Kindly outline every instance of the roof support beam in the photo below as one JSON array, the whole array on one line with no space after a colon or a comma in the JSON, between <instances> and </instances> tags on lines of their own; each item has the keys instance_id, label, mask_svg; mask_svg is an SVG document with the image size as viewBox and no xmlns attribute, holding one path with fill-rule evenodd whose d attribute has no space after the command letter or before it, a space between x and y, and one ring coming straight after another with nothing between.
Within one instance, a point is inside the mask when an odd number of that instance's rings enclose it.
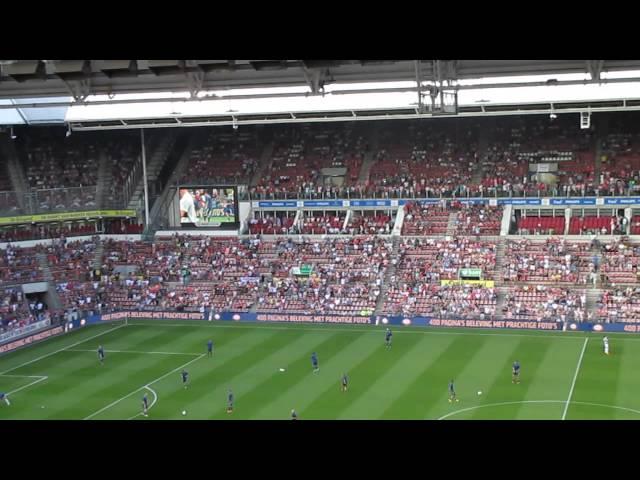
<instances>
[{"instance_id":1,"label":"roof support beam","mask_svg":"<svg viewBox=\"0 0 640 480\"><path fill-rule=\"evenodd\" d=\"M198 93L202 92L202 88L205 78L205 73L201 71L197 71L193 72L187 72L186 75L188 90L192 99L197 97Z\"/></svg>"},{"instance_id":2,"label":"roof support beam","mask_svg":"<svg viewBox=\"0 0 640 480\"><path fill-rule=\"evenodd\" d=\"M303 68L303 72L305 79L313 94L324 94L324 89L325 81L329 73L328 69L320 69L316 68L310 69L305 66Z\"/></svg>"},{"instance_id":3,"label":"roof support beam","mask_svg":"<svg viewBox=\"0 0 640 480\"><path fill-rule=\"evenodd\" d=\"M587 67L587 71L591 76L592 80L600 81L600 75L603 69L604 64L604 60L586 60Z\"/></svg>"}]
</instances>

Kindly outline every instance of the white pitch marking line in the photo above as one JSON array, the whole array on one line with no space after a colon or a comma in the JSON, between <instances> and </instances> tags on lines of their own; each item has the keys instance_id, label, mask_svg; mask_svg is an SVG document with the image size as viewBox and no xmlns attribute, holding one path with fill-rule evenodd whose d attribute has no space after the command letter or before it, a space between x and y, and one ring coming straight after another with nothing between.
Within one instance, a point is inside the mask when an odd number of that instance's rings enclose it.
<instances>
[{"instance_id":1,"label":"white pitch marking line","mask_svg":"<svg viewBox=\"0 0 640 480\"><path fill-rule=\"evenodd\" d=\"M197 358L193 359L186 363L174 369L158 378L135 390L115 401L95 412L88 416L83 419L85 420L90 419L115 405L139 391L163 379L179 370L196 361L204 357L206 355L201 353Z\"/></svg>"},{"instance_id":2,"label":"white pitch marking line","mask_svg":"<svg viewBox=\"0 0 640 480\"><path fill-rule=\"evenodd\" d=\"M46 376L36 375L14 375L0 374L0 377L5 377L24 378L42 378Z\"/></svg>"},{"instance_id":3,"label":"white pitch marking line","mask_svg":"<svg viewBox=\"0 0 640 480\"><path fill-rule=\"evenodd\" d=\"M499 406L528 403L565 403L565 400L532 400L528 401L517 401L497 403L483 405L479 405L458 410L449 413L437 419L439 420L443 420L451 416L476 409ZM604 404L587 402L574 401L571 403L590 406L595 406L615 409L632 412L640 415L640 410L632 409L630 408Z\"/></svg>"},{"instance_id":4,"label":"white pitch marking line","mask_svg":"<svg viewBox=\"0 0 640 480\"><path fill-rule=\"evenodd\" d=\"M157 327L189 327L226 328L252 329L259 325L266 330L299 330L323 332L328 331L371 333L380 334L382 330L350 328L332 328L328 327L322 328L314 328L291 326L293 327L275 326L265 323L258 323L244 327L239 327L234 325L190 324L140 323L129 323L128 326ZM395 330L394 334L399 333L410 334L415 333L419 334L438 335L458 335L481 336L518 337L560 338L569 339L581 339L586 337L578 336L542 334L538 335L522 334L481 333L471 332L426 331L414 330ZM541 332L543 330L535 330Z\"/></svg>"},{"instance_id":5,"label":"white pitch marking line","mask_svg":"<svg viewBox=\"0 0 640 480\"><path fill-rule=\"evenodd\" d=\"M152 389L148 386L145 386L144 389L146 389L151 392L154 398L152 402L149 406L147 410L148 411L154 406L158 399L157 393ZM137 417L142 415L142 413L139 413L129 418L128 420L131 420Z\"/></svg>"},{"instance_id":6,"label":"white pitch marking line","mask_svg":"<svg viewBox=\"0 0 640 480\"><path fill-rule=\"evenodd\" d=\"M171 355L196 356L202 355L198 353L167 352L151 351L132 351L126 350L128 351L114 350L105 350L105 353L114 353L137 354L148 354ZM84 349L66 349L66 351L77 352L87 352L96 353L96 350Z\"/></svg>"},{"instance_id":7,"label":"white pitch marking line","mask_svg":"<svg viewBox=\"0 0 640 480\"><path fill-rule=\"evenodd\" d=\"M562 417L562 420L565 420L568 409L573 393L578 374L580 369L583 358L587 345L589 338L587 337L584 342L583 346L578 362L576 369L571 386L568 398L567 398L565 406Z\"/></svg>"},{"instance_id":8,"label":"white pitch marking line","mask_svg":"<svg viewBox=\"0 0 640 480\"><path fill-rule=\"evenodd\" d=\"M38 361L61 352L70 348L76 346L93 339L103 335L114 331L127 325L123 324L95 335L79 341L75 343L46 354L31 360L23 363L17 366L0 373L2 375Z\"/></svg>"},{"instance_id":9,"label":"white pitch marking line","mask_svg":"<svg viewBox=\"0 0 640 480\"><path fill-rule=\"evenodd\" d=\"M24 389L43 381L49 378L47 377L49 376L44 376L37 379L32 382L7 393L7 395L11 395L16 393Z\"/></svg>"}]
</instances>

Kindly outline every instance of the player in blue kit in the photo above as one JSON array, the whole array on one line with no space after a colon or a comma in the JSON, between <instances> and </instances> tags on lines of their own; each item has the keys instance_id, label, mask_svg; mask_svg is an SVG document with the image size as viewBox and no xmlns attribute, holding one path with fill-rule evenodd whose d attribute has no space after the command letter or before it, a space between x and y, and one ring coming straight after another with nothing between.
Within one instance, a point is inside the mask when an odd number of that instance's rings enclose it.
<instances>
[{"instance_id":1,"label":"player in blue kit","mask_svg":"<svg viewBox=\"0 0 640 480\"><path fill-rule=\"evenodd\" d=\"M105 355L103 347L100 344L97 351L97 352L100 363L102 364L104 363Z\"/></svg>"},{"instance_id":2,"label":"player in blue kit","mask_svg":"<svg viewBox=\"0 0 640 480\"><path fill-rule=\"evenodd\" d=\"M142 402L143 411L142 415L146 417L148 416L148 398L146 392L143 397Z\"/></svg>"},{"instance_id":3,"label":"player in blue kit","mask_svg":"<svg viewBox=\"0 0 640 480\"><path fill-rule=\"evenodd\" d=\"M188 385L189 374L186 370L182 369L184 370L181 372L182 381L185 389L186 389Z\"/></svg>"},{"instance_id":4,"label":"player in blue kit","mask_svg":"<svg viewBox=\"0 0 640 480\"><path fill-rule=\"evenodd\" d=\"M213 352L213 341L211 340L209 340L207 344L207 354L210 358L212 356Z\"/></svg>"},{"instance_id":5,"label":"player in blue kit","mask_svg":"<svg viewBox=\"0 0 640 480\"><path fill-rule=\"evenodd\" d=\"M313 352L311 357L312 365L314 373L316 373L319 371L319 367L318 360L316 352Z\"/></svg>"},{"instance_id":6,"label":"player in blue kit","mask_svg":"<svg viewBox=\"0 0 640 480\"><path fill-rule=\"evenodd\" d=\"M346 392L348 388L348 377L346 373L344 373L341 380L341 388L342 392Z\"/></svg>"},{"instance_id":7,"label":"player in blue kit","mask_svg":"<svg viewBox=\"0 0 640 480\"><path fill-rule=\"evenodd\" d=\"M459 401L456 396L455 388L454 384L454 380L452 379L449 383L448 387L449 393L449 401L450 403L454 401L457 402Z\"/></svg>"},{"instance_id":8,"label":"player in blue kit","mask_svg":"<svg viewBox=\"0 0 640 480\"><path fill-rule=\"evenodd\" d=\"M513 363L512 372L512 383L514 383L519 384L520 382L519 376L520 370L520 365L518 361L517 360Z\"/></svg>"},{"instance_id":9,"label":"player in blue kit","mask_svg":"<svg viewBox=\"0 0 640 480\"><path fill-rule=\"evenodd\" d=\"M227 413L230 414L233 412L234 395L231 389L229 389L227 395Z\"/></svg>"},{"instance_id":10,"label":"player in blue kit","mask_svg":"<svg viewBox=\"0 0 640 480\"><path fill-rule=\"evenodd\" d=\"M392 333L390 329L388 328L387 327L385 334L385 344L387 348L390 348L391 347L392 337Z\"/></svg>"},{"instance_id":11,"label":"player in blue kit","mask_svg":"<svg viewBox=\"0 0 640 480\"><path fill-rule=\"evenodd\" d=\"M0 401L4 401L7 405L10 405L10 402L8 398L8 395L4 393L0 392Z\"/></svg>"}]
</instances>

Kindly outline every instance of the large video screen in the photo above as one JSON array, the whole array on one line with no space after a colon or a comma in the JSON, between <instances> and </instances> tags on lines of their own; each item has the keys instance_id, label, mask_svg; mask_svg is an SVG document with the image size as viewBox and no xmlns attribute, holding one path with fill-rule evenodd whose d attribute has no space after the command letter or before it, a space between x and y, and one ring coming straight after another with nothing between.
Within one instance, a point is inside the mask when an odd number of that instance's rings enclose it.
<instances>
[{"instance_id":1,"label":"large video screen","mask_svg":"<svg viewBox=\"0 0 640 480\"><path fill-rule=\"evenodd\" d=\"M222 186L192 187L183 186L178 189L177 200L181 227L188 228L210 228L231 229L238 228L239 224L237 186Z\"/></svg>"}]
</instances>

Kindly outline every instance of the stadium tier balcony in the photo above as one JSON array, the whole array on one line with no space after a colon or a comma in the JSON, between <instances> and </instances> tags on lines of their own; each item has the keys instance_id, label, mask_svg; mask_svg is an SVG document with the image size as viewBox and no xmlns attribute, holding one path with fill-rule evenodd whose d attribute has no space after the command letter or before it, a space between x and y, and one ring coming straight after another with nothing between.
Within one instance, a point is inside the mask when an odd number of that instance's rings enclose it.
<instances>
[{"instance_id":1,"label":"stadium tier balcony","mask_svg":"<svg viewBox=\"0 0 640 480\"><path fill-rule=\"evenodd\" d=\"M267 217L255 218L251 219L248 223L249 231L250 234L262 234L266 235L294 233L298 230L294 228L294 221L295 217L291 216L287 217L275 216L276 217L268 216Z\"/></svg>"},{"instance_id":2,"label":"stadium tier balcony","mask_svg":"<svg viewBox=\"0 0 640 480\"><path fill-rule=\"evenodd\" d=\"M528 216L526 217L519 217L517 224L518 234L563 235L565 228L565 216L553 217L542 217Z\"/></svg>"},{"instance_id":3,"label":"stadium tier balcony","mask_svg":"<svg viewBox=\"0 0 640 480\"><path fill-rule=\"evenodd\" d=\"M409 202L404 205L405 215L402 228L402 235L438 235L445 234L448 228L450 211L441 205L425 205L415 202Z\"/></svg>"},{"instance_id":4,"label":"stadium tier balcony","mask_svg":"<svg viewBox=\"0 0 640 480\"><path fill-rule=\"evenodd\" d=\"M37 319L30 311L21 288L15 287L13 288L6 288L0 289L0 334L6 333L16 328L28 325Z\"/></svg>"},{"instance_id":5,"label":"stadium tier balcony","mask_svg":"<svg viewBox=\"0 0 640 480\"><path fill-rule=\"evenodd\" d=\"M516 287L508 291L503 309L503 317L507 319L538 321L576 321L580 322L586 320L586 291L571 290L563 288L539 285L528 285L530 286Z\"/></svg>"},{"instance_id":6,"label":"stadium tier balcony","mask_svg":"<svg viewBox=\"0 0 640 480\"><path fill-rule=\"evenodd\" d=\"M602 263L599 268L604 277L605 282L611 285L632 284L638 283L638 279L637 275L640 262L640 245L627 244L614 240L613 242L603 245L601 249L601 255Z\"/></svg>"},{"instance_id":7,"label":"stadium tier balcony","mask_svg":"<svg viewBox=\"0 0 640 480\"><path fill-rule=\"evenodd\" d=\"M590 216L585 216L583 217L572 217L570 220L568 233L572 235L615 234L622 234L622 226L621 219L616 216L606 216L602 217Z\"/></svg>"},{"instance_id":8,"label":"stadium tier balcony","mask_svg":"<svg viewBox=\"0 0 640 480\"><path fill-rule=\"evenodd\" d=\"M496 312L497 296L494 288L479 287L467 285L455 285L445 286L431 285L421 282L415 282L407 283L401 282L397 285L391 284L387 292L387 297L382 309L382 313L388 315L413 315L443 318L465 318L482 319L494 317Z\"/></svg>"},{"instance_id":9,"label":"stadium tier balcony","mask_svg":"<svg viewBox=\"0 0 640 480\"><path fill-rule=\"evenodd\" d=\"M374 311L377 299L381 292L381 287L385 272L390 260L392 245L380 238L355 237L348 239L327 239L323 241L306 241L302 243L283 241L267 246L263 251L267 261L272 267L272 274L265 282L259 295L257 311L276 313L328 313L349 315L370 314ZM297 275L294 269L302 269L306 265L312 267L309 275ZM268 260L269 256L276 256L276 262Z\"/></svg>"},{"instance_id":10,"label":"stadium tier balcony","mask_svg":"<svg viewBox=\"0 0 640 480\"><path fill-rule=\"evenodd\" d=\"M481 242L473 241L467 238L456 238L449 240L443 238L431 239L403 239L399 246L398 253L398 262L395 276L397 281L410 283L417 282L421 284L438 283L442 280L458 280L460 269L466 268L481 269L484 280L492 280L495 272L497 244L490 242Z\"/></svg>"},{"instance_id":11,"label":"stadium tier balcony","mask_svg":"<svg viewBox=\"0 0 640 480\"><path fill-rule=\"evenodd\" d=\"M374 164L371 168L367 189L372 194L394 197L433 197L459 195L466 196L469 191L476 191L471 180L478 165L477 144L477 129L469 122L464 122L470 127L465 130L450 129L451 125L438 122L428 123L418 122L394 123L384 128L380 136L379 147Z\"/></svg>"},{"instance_id":12,"label":"stadium tier balcony","mask_svg":"<svg viewBox=\"0 0 640 480\"><path fill-rule=\"evenodd\" d=\"M301 221L301 233L306 234L340 234L343 228L346 216L346 212L340 211L335 213L337 215L315 216L310 216L304 217Z\"/></svg>"},{"instance_id":13,"label":"stadium tier balcony","mask_svg":"<svg viewBox=\"0 0 640 480\"><path fill-rule=\"evenodd\" d=\"M451 206L452 210L457 210L455 222L455 233L459 235L483 235L488 236L500 234L502 216L503 208L499 206L479 205L463 204L454 200Z\"/></svg>"},{"instance_id":14,"label":"stadium tier balcony","mask_svg":"<svg viewBox=\"0 0 640 480\"><path fill-rule=\"evenodd\" d=\"M192 150L188 164L180 182L189 184L208 183L230 184L243 183L248 184L257 167L264 145L260 131L255 128L245 128L229 132L223 132L214 128L202 144Z\"/></svg>"},{"instance_id":15,"label":"stadium tier balcony","mask_svg":"<svg viewBox=\"0 0 640 480\"><path fill-rule=\"evenodd\" d=\"M390 234L394 225L394 220L392 215L382 214L371 212L364 212L361 214L357 214L354 212L351 217L346 228L346 233L351 234Z\"/></svg>"},{"instance_id":16,"label":"stadium tier balcony","mask_svg":"<svg viewBox=\"0 0 640 480\"><path fill-rule=\"evenodd\" d=\"M290 192L296 194L309 194L320 186L319 181L325 174L344 177L344 187L349 187L356 183L364 157L366 146L363 137L358 133L360 129L351 125L338 125L312 124L301 127L292 127L276 135L274 151L269 162L268 166L253 192L261 196L278 198L281 193Z\"/></svg>"},{"instance_id":17,"label":"stadium tier balcony","mask_svg":"<svg viewBox=\"0 0 640 480\"><path fill-rule=\"evenodd\" d=\"M47 261L54 281L61 283L67 282L73 280L79 282L89 281L91 278L91 273L95 256L96 249L99 243L99 238L94 238L90 240L71 242L61 242L57 241L50 245L43 247L47 256Z\"/></svg>"},{"instance_id":18,"label":"stadium tier balcony","mask_svg":"<svg viewBox=\"0 0 640 480\"><path fill-rule=\"evenodd\" d=\"M542 242L536 242L526 239L513 241L509 239L506 244L503 272L503 281L514 282L574 284L578 283L584 284L593 279L596 270L594 255L590 250L590 244L586 242L569 242L552 238Z\"/></svg>"},{"instance_id":19,"label":"stadium tier balcony","mask_svg":"<svg viewBox=\"0 0 640 480\"><path fill-rule=\"evenodd\" d=\"M624 323L631 322L636 323L640 322L640 290L636 287L624 287L611 290L605 290L600 297L598 304L598 314L599 318L607 322L620 322Z\"/></svg>"},{"instance_id":20,"label":"stadium tier balcony","mask_svg":"<svg viewBox=\"0 0 640 480\"><path fill-rule=\"evenodd\" d=\"M22 284L43 281L43 274L36 257L37 249L9 246L0 252L0 284Z\"/></svg>"}]
</instances>

